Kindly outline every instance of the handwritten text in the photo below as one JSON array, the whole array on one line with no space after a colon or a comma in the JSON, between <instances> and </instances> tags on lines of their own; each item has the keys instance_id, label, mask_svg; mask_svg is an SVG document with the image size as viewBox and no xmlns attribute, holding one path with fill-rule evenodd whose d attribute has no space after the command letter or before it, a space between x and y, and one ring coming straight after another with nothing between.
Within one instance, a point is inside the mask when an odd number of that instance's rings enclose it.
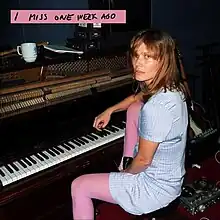
<instances>
[{"instance_id":1,"label":"handwritten text","mask_svg":"<svg viewBox=\"0 0 220 220\"><path fill-rule=\"evenodd\" d=\"M126 23L126 11L124 10L71 10L73 11L65 10L11 10L11 23L18 24L34 24L43 23L47 24L56 23L62 24L60 23Z\"/></svg>"}]
</instances>

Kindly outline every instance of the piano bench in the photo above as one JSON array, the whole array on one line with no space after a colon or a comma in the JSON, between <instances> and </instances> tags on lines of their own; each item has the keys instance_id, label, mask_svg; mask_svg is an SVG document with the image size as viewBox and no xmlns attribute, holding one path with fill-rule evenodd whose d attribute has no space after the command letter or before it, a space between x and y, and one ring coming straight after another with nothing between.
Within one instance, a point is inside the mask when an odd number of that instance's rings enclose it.
<instances>
[{"instance_id":1,"label":"piano bench","mask_svg":"<svg viewBox=\"0 0 220 220\"><path fill-rule=\"evenodd\" d=\"M135 216L134 220L171 220L170 216L176 212L180 202L180 198L179 197L173 201L167 206L151 213L140 215L142 216Z\"/></svg>"}]
</instances>

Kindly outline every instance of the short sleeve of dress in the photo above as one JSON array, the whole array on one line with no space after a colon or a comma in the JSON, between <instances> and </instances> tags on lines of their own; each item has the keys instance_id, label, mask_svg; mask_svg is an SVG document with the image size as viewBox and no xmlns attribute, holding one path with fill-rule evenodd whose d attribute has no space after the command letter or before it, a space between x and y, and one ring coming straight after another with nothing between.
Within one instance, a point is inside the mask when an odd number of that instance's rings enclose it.
<instances>
[{"instance_id":1,"label":"short sleeve of dress","mask_svg":"<svg viewBox=\"0 0 220 220\"><path fill-rule=\"evenodd\" d=\"M164 105L155 103L146 103L142 108L139 120L139 136L143 138L144 139L154 142L160 143L166 140L166 138L168 135L172 127L173 119L172 114Z\"/></svg>"}]
</instances>

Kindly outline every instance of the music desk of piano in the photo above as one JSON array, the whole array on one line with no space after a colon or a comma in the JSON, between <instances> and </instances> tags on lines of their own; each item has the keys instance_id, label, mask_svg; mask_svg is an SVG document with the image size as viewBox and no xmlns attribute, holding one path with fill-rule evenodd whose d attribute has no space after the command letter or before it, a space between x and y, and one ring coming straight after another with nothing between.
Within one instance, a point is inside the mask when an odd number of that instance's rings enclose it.
<instances>
[{"instance_id":1,"label":"music desk of piano","mask_svg":"<svg viewBox=\"0 0 220 220\"><path fill-rule=\"evenodd\" d=\"M132 84L131 71L128 69L117 71L100 70L54 80L47 80L43 82L37 82L6 88L0 89L0 132L1 136L0 159L0 219L5 220L20 219L24 220L65 219L71 219L71 200L70 187L72 180L81 174L99 172L107 172L116 170L116 164L118 164L122 154L122 148L125 124L124 123L125 117L124 113L114 115L109 126L101 132L99 132L92 128L94 118L106 108L128 96L131 92L131 82Z\"/></svg>"}]
</instances>

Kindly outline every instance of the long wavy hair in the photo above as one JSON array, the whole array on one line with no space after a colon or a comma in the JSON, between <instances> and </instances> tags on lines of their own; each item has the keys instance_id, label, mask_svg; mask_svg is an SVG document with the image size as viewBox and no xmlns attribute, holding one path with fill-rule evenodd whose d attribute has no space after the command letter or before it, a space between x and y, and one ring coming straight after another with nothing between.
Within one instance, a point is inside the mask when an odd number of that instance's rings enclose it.
<instances>
[{"instance_id":1,"label":"long wavy hair","mask_svg":"<svg viewBox=\"0 0 220 220\"><path fill-rule=\"evenodd\" d=\"M144 44L151 55L152 58L159 61L159 68L154 78L148 85L144 82L138 82L138 88L136 89L136 93L141 90L144 94L144 101L146 102L149 98L162 89L166 92L167 90L174 91L179 91L183 93L185 97L187 96L185 88L181 81L181 79L178 68L177 64L176 53L176 46L175 42L169 34L160 30L154 29L148 29L138 33L131 41L130 48L130 57L132 61L137 54L137 52L141 44Z\"/></svg>"}]
</instances>

